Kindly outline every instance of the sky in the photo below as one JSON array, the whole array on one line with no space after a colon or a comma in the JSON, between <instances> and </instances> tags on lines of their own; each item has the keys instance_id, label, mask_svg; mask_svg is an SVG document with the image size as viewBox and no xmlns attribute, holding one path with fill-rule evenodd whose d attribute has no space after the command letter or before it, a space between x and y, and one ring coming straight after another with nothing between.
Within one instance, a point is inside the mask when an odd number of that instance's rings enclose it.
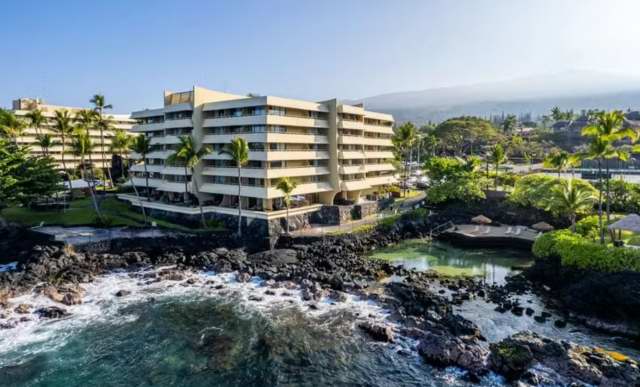
<instances>
[{"instance_id":1,"label":"sky","mask_svg":"<svg viewBox=\"0 0 640 387\"><path fill-rule=\"evenodd\" d=\"M163 90L189 90L194 85L240 94L252 93L315 100L332 98L351 99L392 92L487 82L579 69L640 76L640 0L634 0L290 0L166 1L162 0L56 1L35 0L3 2L0 29L2 52L0 63L0 106L9 107L13 99L20 97L39 97L56 105L86 106L94 93L104 94L116 113L161 106Z\"/></svg>"}]
</instances>

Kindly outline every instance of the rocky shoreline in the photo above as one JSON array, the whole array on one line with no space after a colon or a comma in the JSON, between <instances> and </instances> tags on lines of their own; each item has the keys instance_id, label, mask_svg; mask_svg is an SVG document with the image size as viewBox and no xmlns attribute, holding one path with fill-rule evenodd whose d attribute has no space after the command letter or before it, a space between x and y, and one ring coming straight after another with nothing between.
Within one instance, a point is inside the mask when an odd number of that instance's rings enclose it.
<instances>
[{"instance_id":1,"label":"rocky shoreline","mask_svg":"<svg viewBox=\"0 0 640 387\"><path fill-rule=\"evenodd\" d=\"M575 269L562 266L558 258L552 258L545 260L537 260L534 265L523 272L523 276L529 280L538 292L557 302L558 308L565 311L574 319L589 327L610 333L628 336L640 342L640 273L634 272L627 272L607 273Z\"/></svg>"},{"instance_id":2,"label":"rocky shoreline","mask_svg":"<svg viewBox=\"0 0 640 387\"><path fill-rule=\"evenodd\" d=\"M523 332L497 343L488 343L474 323L454 313L453 306L471 298L483 298L516 315L526 310L508 300L511 294L525 291L527 286L524 280L515 280L503 287L489 286L472 279L460 278L443 278L433 273L409 271L384 262L367 259L366 254L374 249L394 244L403 239L420 237L428 234L429 224L427 220L403 219L390 229L340 237L283 239L276 250L248 253L242 249L217 246L215 242L198 243L198 238L166 238L150 246L140 242L135 249L129 245L122 251L99 253L88 251L73 251L55 244L34 246L28 259L19 264L16 271L0 273L0 328L11 329L24 320L34 318L62 318L69 313L64 306L82 303L84 285L100 275L119 268L134 272L146 267L169 265L174 266L149 275L144 281L171 281L188 286L199 286L188 274L191 270L212 270L218 273L237 272L237 281L246 282L254 275L262 278L270 289L301 288L301 298L311 306L326 297L340 303L347 293L374 300L392 312L391 317L401 328L393 329L382 323L360 323L359 328L373 340L393 342L398 334L418 341L417 350L424 360L435 366L456 366L466 370L468 378L474 381L491 372L530 384L580 381L591 384L616 385L635 385L640 383L640 372L634 360L617 358L603 351L544 338L530 332ZM26 304L14 305L11 298L27 293L39 293L54 301L57 305L38 309ZM391 275L402 280L386 281ZM444 296L442 289L447 289L450 294ZM268 291L259 297L269 297Z\"/></svg>"}]
</instances>

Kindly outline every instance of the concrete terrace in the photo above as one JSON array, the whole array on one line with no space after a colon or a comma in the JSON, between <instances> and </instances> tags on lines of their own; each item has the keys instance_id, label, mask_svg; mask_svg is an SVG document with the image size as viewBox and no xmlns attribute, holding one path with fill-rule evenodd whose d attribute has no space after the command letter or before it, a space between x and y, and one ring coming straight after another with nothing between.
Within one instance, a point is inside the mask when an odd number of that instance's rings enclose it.
<instances>
[{"instance_id":1,"label":"concrete terrace","mask_svg":"<svg viewBox=\"0 0 640 387\"><path fill-rule=\"evenodd\" d=\"M455 240L464 244L487 246L498 246L503 247L507 246L518 247L531 247L539 234L539 232L528 227L524 226L511 226L507 225L497 226L467 224L464 224L449 228L439 236L443 239Z\"/></svg>"}]
</instances>

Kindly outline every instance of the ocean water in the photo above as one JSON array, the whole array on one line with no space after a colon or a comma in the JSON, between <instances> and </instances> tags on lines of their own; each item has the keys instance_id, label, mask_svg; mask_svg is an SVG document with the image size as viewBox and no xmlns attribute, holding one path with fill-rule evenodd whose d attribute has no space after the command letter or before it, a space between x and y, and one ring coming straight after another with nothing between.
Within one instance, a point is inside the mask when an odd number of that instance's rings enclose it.
<instances>
[{"instance_id":1,"label":"ocean water","mask_svg":"<svg viewBox=\"0 0 640 387\"><path fill-rule=\"evenodd\" d=\"M461 370L453 369L437 369L426 365L415 351L416 342L399 336L393 344L371 342L356 326L361 321L387 322L388 312L373 303L349 296L347 302L336 302L328 298L314 304L302 301L299 289L271 289L276 295L265 294L268 288L256 277L249 283L237 283L233 274L193 273L196 284L170 282L146 283L143 278L125 273L113 273L87 285L83 304L69 307L72 316L58 320L40 320L35 318L12 329L0 330L0 385L5 386L299 386L437 386L468 385ZM51 305L52 301L40 296L26 295L13 300L15 304L23 302L35 305ZM501 385L501 378L490 375L483 380L482 385ZM115 292L123 289L133 292L125 297L114 297Z\"/></svg>"}]
</instances>

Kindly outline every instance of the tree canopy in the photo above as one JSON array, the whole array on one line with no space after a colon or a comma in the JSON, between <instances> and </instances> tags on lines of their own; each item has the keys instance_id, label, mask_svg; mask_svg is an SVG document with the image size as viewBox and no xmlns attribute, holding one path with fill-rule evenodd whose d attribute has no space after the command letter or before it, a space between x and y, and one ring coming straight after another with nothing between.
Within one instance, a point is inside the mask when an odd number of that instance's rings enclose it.
<instances>
[{"instance_id":1,"label":"tree canopy","mask_svg":"<svg viewBox=\"0 0 640 387\"><path fill-rule=\"evenodd\" d=\"M449 119L437 125L433 132L445 149L453 154L472 153L474 148L495 141L499 136L498 132L494 126L489 121L476 117L467 116Z\"/></svg>"}]
</instances>

